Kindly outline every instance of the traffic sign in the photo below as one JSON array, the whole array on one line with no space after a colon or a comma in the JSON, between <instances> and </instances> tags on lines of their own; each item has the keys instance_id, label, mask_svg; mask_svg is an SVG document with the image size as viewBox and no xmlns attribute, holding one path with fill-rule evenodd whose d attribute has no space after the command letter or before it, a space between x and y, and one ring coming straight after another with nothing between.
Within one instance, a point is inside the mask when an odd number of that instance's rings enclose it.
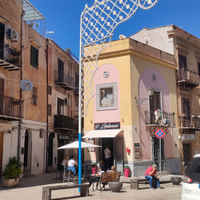
<instances>
[{"instance_id":1,"label":"traffic sign","mask_svg":"<svg viewBox=\"0 0 200 200\"><path fill-rule=\"evenodd\" d=\"M162 129L158 129L155 134L157 138L163 138L165 134L163 130Z\"/></svg>"}]
</instances>

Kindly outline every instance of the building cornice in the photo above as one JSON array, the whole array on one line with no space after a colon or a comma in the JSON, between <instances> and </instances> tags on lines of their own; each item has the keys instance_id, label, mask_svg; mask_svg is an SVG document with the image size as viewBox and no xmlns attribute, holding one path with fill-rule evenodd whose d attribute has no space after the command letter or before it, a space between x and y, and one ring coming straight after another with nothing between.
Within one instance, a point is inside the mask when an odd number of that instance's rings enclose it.
<instances>
[{"instance_id":1,"label":"building cornice","mask_svg":"<svg viewBox=\"0 0 200 200\"><path fill-rule=\"evenodd\" d=\"M176 69L176 65L175 64L171 62L155 56L147 54L143 52L137 50L129 49L125 49L118 51L114 51L106 53L101 53L98 59L99 60L111 58L116 57L124 56L129 55L133 55L144 59L150 61L164 66L172 69Z\"/></svg>"}]
</instances>

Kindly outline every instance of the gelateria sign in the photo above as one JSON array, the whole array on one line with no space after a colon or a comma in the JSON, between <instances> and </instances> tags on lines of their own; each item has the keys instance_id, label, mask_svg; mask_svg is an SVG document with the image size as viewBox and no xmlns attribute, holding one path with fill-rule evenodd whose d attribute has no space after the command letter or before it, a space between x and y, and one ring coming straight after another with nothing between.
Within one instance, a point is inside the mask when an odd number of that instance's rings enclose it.
<instances>
[{"instance_id":1,"label":"gelateria sign","mask_svg":"<svg viewBox=\"0 0 200 200\"><path fill-rule=\"evenodd\" d=\"M100 130L115 129L120 129L120 122L115 122L117 123L95 123L94 126L94 130Z\"/></svg>"}]
</instances>

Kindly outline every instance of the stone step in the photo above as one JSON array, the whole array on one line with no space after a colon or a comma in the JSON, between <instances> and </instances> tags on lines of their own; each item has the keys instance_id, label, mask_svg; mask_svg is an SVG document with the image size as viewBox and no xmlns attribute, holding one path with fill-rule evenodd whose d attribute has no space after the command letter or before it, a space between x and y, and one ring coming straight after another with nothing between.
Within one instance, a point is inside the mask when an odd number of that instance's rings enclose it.
<instances>
[{"instance_id":1,"label":"stone step","mask_svg":"<svg viewBox=\"0 0 200 200\"><path fill-rule=\"evenodd\" d=\"M161 171L161 176L167 176L167 171ZM158 176L160 176L160 172L157 171Z\"/></svg>"}]
</instances>

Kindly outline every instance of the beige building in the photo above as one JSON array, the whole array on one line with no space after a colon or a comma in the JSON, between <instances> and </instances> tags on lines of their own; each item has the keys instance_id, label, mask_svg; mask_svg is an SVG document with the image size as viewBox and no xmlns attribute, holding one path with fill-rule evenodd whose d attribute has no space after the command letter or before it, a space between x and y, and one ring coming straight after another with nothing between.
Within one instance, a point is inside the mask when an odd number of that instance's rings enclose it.
<instances>
[{"instance_id":1,"label":"beige building","mask_svg":"<svg viewBox=\"0 0 200 200\"><path fill-rule=\"evenodd\" d=\"M14 156L19 157L24 164L24 173L31 174L43 173L46 170L54 170L63 158L65 153L64 151L57 151L57 147L75 139L78 134L77 129L78 87L78 64L73 54L63 51L56 43L45 37L38 30L44 30L44 16L27 0L8 0L0 2L0 93L0 177L2 176L2 172L8 162L9 157ZM26 91L21 89L20 80L29 80L34 86ZM38 19L41 21L39 29Z\"/></svg>"},{"instance_id":2,"label":"beige building","mask_svg":"<svg viewBox=\"0 0 200 200\"><path fill-rule=\"evenodd\" d=\"M130 38L137 40L147 45L152 46L161 50L169 53L174 55L175 61L177 66L176 69L176 82L177 90L176 88L177 98L177 112L179 131L180 152L181 160L181 165L182 173L195 153L200 153L200 103L199 99L200 89L199 85L200 77L200 39L185 31L179 28L174 25L169 25L167 26L159 27L150 29L146 28L131 36Z\"/></svg>"}]
</instances>

